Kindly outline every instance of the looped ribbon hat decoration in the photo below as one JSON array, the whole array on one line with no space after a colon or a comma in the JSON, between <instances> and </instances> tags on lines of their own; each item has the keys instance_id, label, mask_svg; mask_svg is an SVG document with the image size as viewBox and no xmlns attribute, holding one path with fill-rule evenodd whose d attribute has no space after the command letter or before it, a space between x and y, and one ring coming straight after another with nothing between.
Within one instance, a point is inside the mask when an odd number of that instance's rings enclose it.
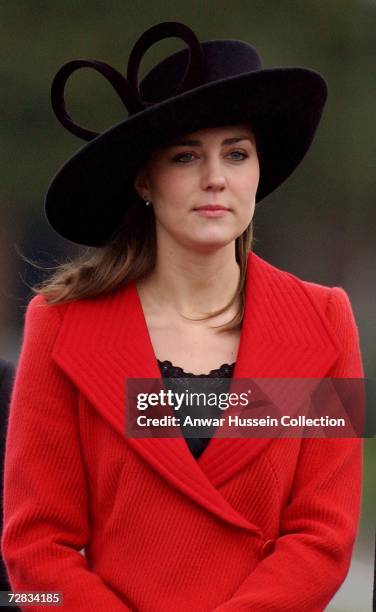
<instances>
[{"instance_id":1,"label":"looped ribbon hat decoration","mask_svg":"<svg viewBox=\"0 0 376 612\"><path fill-rule=\"evenodd\" d=\"M244 41L223 39L200 42L190 27L178 22L163 22L150 27L137 40L129 56L126 77L106 63L98 60L74 60L62 65L53 80L51 91L52 108L62 125L73 134L88 142L64 164L53 178L47 192L45 206L47 220L61 236L81 245L100 247L107 243L123 221L128 207L141 203L134 186L135 176L152 151L173 142L184 134L209 127L247 122L255 133L260 167L260 178L256 198L259 202L286 180L308 151L321 118L327 95L327 83L319 73L304 67L279 67L264 69L256 49ZM104 76L117 92L127 111L125 120L100 133L78 125L71 118L66 108L64 90L67 80L74 71L86 67L92 68ZM143 55L155 43L169 37L182 38L187 47L167 57L150 70L139 84L137 77Z\"/></svg>"}]
</instances>

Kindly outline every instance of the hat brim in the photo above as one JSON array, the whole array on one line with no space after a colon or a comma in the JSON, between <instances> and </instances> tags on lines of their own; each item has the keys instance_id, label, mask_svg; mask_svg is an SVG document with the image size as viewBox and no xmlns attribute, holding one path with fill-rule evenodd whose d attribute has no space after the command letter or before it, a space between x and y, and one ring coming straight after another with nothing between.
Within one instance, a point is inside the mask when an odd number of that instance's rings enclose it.
<instances>
[{"instance_id":1,"label":"hat brim","mask_svg":"<svg viewBox=\"0 0 376 612\"><path fill-rule=\"evenodd\" d=\"M260 166L260 178L256 199L258 203L286 180L302 160L310 146L319 123L327 96L327 84L317 72L304 68L292 67L260 70L209 83L154 105L130 117L101 134L84 146L63 165L51 181L46 195L45 208L47 218L52 227L63 237L76 243L89 246L103 246L122 221L128 201L138 197L133 185L135 174L151 152L180 135L208 127L238 123L249 123L255 132Z\"/></svg>"}]
</instances>

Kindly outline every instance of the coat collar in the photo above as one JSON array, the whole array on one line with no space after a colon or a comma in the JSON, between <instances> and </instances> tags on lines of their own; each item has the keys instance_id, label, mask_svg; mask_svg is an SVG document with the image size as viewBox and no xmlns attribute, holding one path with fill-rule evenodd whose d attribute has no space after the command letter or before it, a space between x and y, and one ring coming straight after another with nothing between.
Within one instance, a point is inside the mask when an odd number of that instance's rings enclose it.
<instances>
[{"instance_id":1,"label":"coat collar","mask_svg":"<svg viewBox=\"0 0 376 612\"><path fill-rule=\"evenodd\" d=\"M80 300L69 305L54 347L53 358L100 413L120 435L124 437L124 391L126 378L160 378L159 367L154 353L136 286L132 284L112 294L92 300ZM317 306L302 280L269 264L254 253L250 253L247 267L245 312L234 378L324 378L338 357L339 349L338 342L325 317ZM126 438L127 442L146 462L169 482L210 511L234 525L256 532L258 528L251 524L232 507L221 494L218 487L248 463L270 443L270 439L224 438L213 438L198 460L193 457L184 439L180 438Z\"/></svg>"}]
</instances>

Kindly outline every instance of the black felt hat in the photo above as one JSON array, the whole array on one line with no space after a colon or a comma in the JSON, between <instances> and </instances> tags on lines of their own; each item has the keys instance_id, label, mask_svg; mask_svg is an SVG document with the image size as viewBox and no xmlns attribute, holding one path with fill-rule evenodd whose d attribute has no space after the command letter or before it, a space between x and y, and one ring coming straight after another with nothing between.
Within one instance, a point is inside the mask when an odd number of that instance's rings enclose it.
<instances>
[{"instance_id":1,"label":"black felt hat","mask_svg":"<svg viewBox=\"0 0 376 612\"><path fill-rule=\"evenodd\" d=\"M104 62L93 60L73 60L62 66L53 80L51 93L54 112L63 125L71 132L88 142L64 164L51 181L46 198L46 215L53 228L62 236L76 243L91 246L103 246L121 224L128 206L141 198L134 189L134 176L152 151L186 133L205 128L238 123L249 123L255 134L260 166L260 179L256 197L257 203L278 187L295 169L309 149L321 117L327 94L326 80L315 71L301 67L279 67L263 69L257 50L244 41L223 39L200 42L190 28L179 22L164 22L147 29L137 41L130 54L126 77ZM68 78L77 68L90 67L98 71L112 84L128 111L126 119L101 133L93 132L74 123L65 108L64 88ZM169 56L159 63L138 84L138 70L143 55L155 42L169 37L177 37L184 40L188 47Z\"/></svg>"}]
</instances>

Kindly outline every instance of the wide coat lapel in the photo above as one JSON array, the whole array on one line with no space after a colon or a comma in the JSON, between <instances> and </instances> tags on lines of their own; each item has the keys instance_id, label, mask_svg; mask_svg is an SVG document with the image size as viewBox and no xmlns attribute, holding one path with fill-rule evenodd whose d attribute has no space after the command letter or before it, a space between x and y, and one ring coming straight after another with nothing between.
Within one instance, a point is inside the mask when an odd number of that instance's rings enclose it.
<instances>
[{"instance_id":1,"label":"wide coat lapel","mask_svg":"<svg viewBox=\"0 0 376 612\"><path fill-rule=\"evenodd\" d=\"M91 403L119 434L125 438L125 378L160 378L160 373L151 342L136 286L130 283L126 288L104 297L71 303L67 309L53 352L54 359ZM248 260L246 287L246 306L234 378L320 378L325 376L337 358L339 350L338 342L328 323L302 283L295 277L274 267L252 252ZM184 439L180 438L126 438L126 442L155 470L171 484L213 513L230 523L254 532L260 531L236 511L220 493L219 486L257 456L271 440L264 438L213 438L197 462L192 455Z\"/></svg>"}]
</instances>

